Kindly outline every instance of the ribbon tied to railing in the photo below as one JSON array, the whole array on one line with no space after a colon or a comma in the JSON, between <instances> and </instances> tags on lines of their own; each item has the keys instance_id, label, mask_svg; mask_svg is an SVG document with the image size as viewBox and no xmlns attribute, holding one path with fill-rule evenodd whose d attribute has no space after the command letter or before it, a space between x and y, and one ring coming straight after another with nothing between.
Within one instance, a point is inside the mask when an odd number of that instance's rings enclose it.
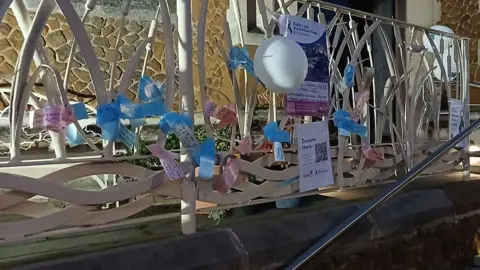
<instances>
[{"instance_id":1,"label":"ribbon tied to railing","mask_svg":"<svg viewBox=\"0 0 480 270\"><path fill-rule=\"evenodd\" d=\"M230 69L236 69L240 66L244 68L252 77L257 78L254 70L254 66L253 62L250 58L248 49L245 47L232 47L229 52L229 56L230 60L229 65L230 65Z\"/></svg>"},{"instance_id":2,"label":"ribbon tied to railing","mask_svg":"<svg viewBox=\"0 0 480 270\"><path fill-rule=\"evenodd\" d=\"M179 164L174 158L173 154L169 151L165 150L163 146L159 144L152 144L147 147L154 156L158 157L165 172L167 176L170 180L177 180L185 177L185 174Z\"/></svg>"},{"instance_id":3,"label":"ribbon tied to railing","mask_svg":"<svg viewBox=\"0 0 480 270\"><path fill-rule=\"evenodd\" d=\"M361 118L363 114L364 110L365 104L367 104L370 96L369 91L361 91L363 92L355 93L354 98L355 103L356 101L356 105L352 112L352 120L356 122L358 122Z\"/></svg>"},{"instance_id":4,"label":"ribbon tied to railing","mask_svg":"<svg viewBox=\"0 0 480 270\"><path fill-rule=\"evenodd\" d=\"M339 84L339 90L342 94L347 90L353 87L354 83L355 73L355 67L349 63L345 66L343 79Z\"/></svg>"},{"instance_id":5,"label":"ribbon tied to railing","mask_svg":"<svg viewBox=\"0 0 480 270\"><path fill-rule=\"evenodd\" d=\"M227 106L222 105L218 105L211 101L207 101L204 107L204 113L208 116L216 118L216 119L220 120L219 127L223 127L229 125L235 124L237 121L237 117L233 103Z\"/></svg>"},{"instance_id":6,"label":"ribbon tied to railing","mask_svg":"<svg viewBox=\"0 0 480 270\"><path fill-rule=\"evenodd\" d=\"M49 106L35 110L30 115L30 128L45 128L50 131L59 132L65 131L66 127L74 122L74 118L78 120L88 118L88 115L86 111L85 104L81 103L76 103L69 106L64 104L61 105Z\"/></svg>"},{"instance_id":7,"label":"ribbon tied to railing","mask_svg":"<svg viewBox=\"0 0 480 270\"><path fill-rule=\"evenodd\" d=\"M238 141L238 145L234 146L235 149L242 155L247 155L251 153L252 149L252 140L251 136L247 135L245 137Z\"/></svg>"},{"instance_id":8,"label":"ribbon tied to railing","mask_svg":"<svg viewBox=\"0 0 480 270\"><path fill-rule=\"evenodd\" d=\"M117 95L112 103L100 105L97 110L97 124L102 130L102 139L114 141L120 139L127 145L132 148L136 139L136 135L121 123L121 119L128 119L132 125L134 127L145 123L145 117L157 115L163 115L165 112L164 104L162 100L158 100L146 103L134 103L126 97L122 95Z\"/></svg>"},{"instance_id":9,"label":"ribbon tied to railing","mask_svg":"<svg viewBox=\"0 0 480 270\"><path fill-rule=\"evenodd\" d=\"M275 161L279 161L284 162L285 160L285 155L283 149L282 143L285 142L289 142L290 140L290 135L288 131L280 130L279 131L278 126L276 122L269 122L264 128L264 134L268 141L273 142L273 149L274 153Z\"/></svg>"},{"instance_id":10,"label":"ribbon tied to railing","mask_svg":"<svg viewBox=\"0 0 480 270\"><path fill-rule=\"evenodd\" d=\"M192 130L193 126L193 120L188 116L172 112L164 115L159 124L161 130L166 134L170 134L174 133L186 148L193 149L193 157L199 168L199 177L203 179L212 179L213 175L216 155L215 148L215 142L213 138L207 138L202 144L198 144L196 139Z\"/></svg>"},{"instance_id":11,"label":"ribbon tied to railing","mask_svg":"<svg viewBox=\"0 0 480 270\"><path fill-rule=\"evenodd\" d=\"M230 154L222 158L220 165L221 169L221 173L219 178L215 181L212 186L214 190L215 190L222 194L226 194L235 183L240 173L240 163L238 157Z\"/></svg>"},{"instance_id":12,"label":"ribbon tied to railing","mask_svg":"<svg viewBox=\"0 0 480 270\"><path fill-rule=\"evenodd\" d=\"M333 114L334 120L334 125L337 127L361 136L362 137L366 137L367 133L367 127L358 123L352 119L350 115L351 114L346 111L342 110L338 110Z\"/></svg>"},{"instance_id":13,"label":"ribbon tied to railing","mask_svg":"<svg viewBox=\"0 0 480 270\"><path fill-rule=\"evenodd\" d=\"M147 76L142 76L139 83L138 92L138 97L140 101L144 102L148 102L156 100L164 100L165 90L165 83L160 83L155 81L149 77Z\"/></svg>"}]
</instances>

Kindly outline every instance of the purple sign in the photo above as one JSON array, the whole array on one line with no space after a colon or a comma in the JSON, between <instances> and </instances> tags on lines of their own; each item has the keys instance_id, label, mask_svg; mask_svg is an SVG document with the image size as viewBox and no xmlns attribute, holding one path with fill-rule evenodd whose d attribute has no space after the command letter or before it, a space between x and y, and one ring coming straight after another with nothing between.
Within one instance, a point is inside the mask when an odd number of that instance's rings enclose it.
<instances>
[{"instance_id":1,"label":"purple sign","mask_svg":"<svg viewBox=\"0 0 480 270\"><path fill-rule=\"evenodd\" d=\"M298 16L286 15L281 15L279 20L280 26L280 32L287 38L295 41L302 47L306 54L308 61L308 71L305 79L300 88L286 95L285 100L287 115L307 116L327 116L330 96L329 93L329 72L328 68L329 64L327 52L326 39L326 25L315 22Z\"/></svg>"}]
</instances>

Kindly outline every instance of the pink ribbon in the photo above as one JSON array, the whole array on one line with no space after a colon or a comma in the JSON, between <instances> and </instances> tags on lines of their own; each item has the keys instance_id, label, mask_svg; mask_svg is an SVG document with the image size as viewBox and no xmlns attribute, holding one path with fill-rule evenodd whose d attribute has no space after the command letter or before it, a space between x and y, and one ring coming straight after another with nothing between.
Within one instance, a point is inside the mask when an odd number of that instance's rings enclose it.
<instances>
[{"instance_id":1,"label":"pink ribbon","mask_svg":"<svg viewBox=\"0 0 480 270\"><path fill-rule=\"evenodd\" d=\"M185 177L185 173L184 172L177 161L174 160L172 153L171 153L164 149L165 148L158 144L154 144L147 146L147 147L154 156L158 157L165 172L168 178L173 181L174 180L180 179Z\"/></svg>"},{"instance_id":2,"label":"pink ribbon","mask_svg":"<svg viewBox=\"0 0 480 270\"><path fill-rule=\"evenodd\" d=\"M213 183L213 189L219 192L219 193L226 194L234 184L236 181L240 172L240 163L238 159L236 158L229 158L226 165L223 173L219 178L218 180Z\"/></svg>"},{"instance_id":3,"label":"pink ribbon","mask_svg":"<svg viewBox=\"0 0 480 270\"><path fill-rule=\"evenodd\" d=\"M213 102L209 101L205 104L204 109L204 113L209 116L213 117L219 120L220 120L219 127L223 127L228 125L235 124L237 120L236 114L235 110L231 104L227 106L220 105L220 106Z\"/></svg>"},{"instance_id":4,"label":"pink ribbon","mask_svg":"<svg viewBox=\"0 0 480 270\"><path fill-rule=\"evenodd\" d=\"M355 102L356 100L356 105L354 109L353 110L351 119L357 122L359 121L363 113L363 109L366 103L368 103L369 99L369 95L370 95L368 91L361 91L363 92L355 93L354 98Z\"/></svg>"},{"instance_id":5,"label":"pink ribbon","mask_svg":"<svg viewBox=\"0 0 480 270\"><path fill-rule=\"evenodd\" d=\"M233 147L242 155L250 154L252 150L252 141L251 136L246 135L242 140L238 141L238 145Z\"/></svg>"},{"instance_id":6,"label":"pink ribbon","mask_svg":"<svg viewBox=\"0 0 480 270\"><path fill-rule=\"evenodd\" d=\"M41 127L51 131L58 132L64 131L68 125L74 122L74 118L73 111L71 107L66 105L60 105L52 107L48 107L35 110L31 119L31 123L30 124L31 128L37 128Z\"/></svg>"},{"instance_id":7,"label":"pink ribbon","mask_svg":"<svg viewBox=\"0 0 480 270\"><path fill-rule=\"evenodd\" d=\"M385 159L383 152L378 149L372 149L371 147L367 147L362 150L362 152L366 159L367 159L376 163L384 161Z\"/></svg>"}]
</instances>

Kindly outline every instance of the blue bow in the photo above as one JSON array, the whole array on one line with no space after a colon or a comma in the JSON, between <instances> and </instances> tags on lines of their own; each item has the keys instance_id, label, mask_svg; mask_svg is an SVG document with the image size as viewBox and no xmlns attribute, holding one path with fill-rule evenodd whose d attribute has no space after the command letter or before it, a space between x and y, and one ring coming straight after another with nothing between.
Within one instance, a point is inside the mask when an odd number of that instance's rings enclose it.
<instances>
[{"instance_id":1,"label":"blue bow","mask_svg":"<svg viewBox=\"0 0 480 270\"><path fill-rule=\"evenodd\" d=\"M334 116L334 122L335 126L344 130L361 136L362 137L366 137L367 133L367 127L364 126L352 120L350 114L346 111L342 110L338 110L334 113L333 118Z\"/></svg>"},{"instance_id":2,"label":"blue bow","mask_svg":"<svg viewBox=\"0 0 480 270\"><path fill-rule=\"evenodd\" d=\"M202 144L195 148L192 155L195 161L199 167L199 177L203 179L213 179L214 168L216 156L215 146L215 142L213 138L207 138Z\"/></svg>"},{"instance_id":3,"label":"blue bow","mask_svg":"<svg viewBox=\"0 0 480 270\"><path fill-rule=\"evenodd\" d=\"M132 102L126 97L122 95L118 95L112 103L100 105L97 110L97 124L102 130L102 138L108 140L116 140L119 136L120 131L125 132L119 119L127 119L132 120L134 126L145 122L139 122L146 117L156 115L162 115L166 112L163 101L159 100L141 104Z\"/></svg>"},{"instance_id":4,"label":"blue bow","mask_svg":"<svg viewBox=\"0 0 480 270\"><path fill-rule=\"evenodd\" d=\"M74 147L80 145L84 143L84 139L82 138L75 125L75 124L72 123L67 126L65 133L66 138L68 143L70 147ZM74 115L74 116L77 120L88 119L88 115L85 104L83 103L76 103L71 105Z\"/></svg>"},{"instance_id":5,"label":"blue bow","mask_svg":"<svg viewBox=\"0 0 480 270\"><path fill-rule=\"evenodd\" d=\"M288 142L290 141L290 137L289 132L285 131L280 131L278 130L278 126L276 122L269 122L264 128L264 132L265 136L269 141L274 142Z\"/></svg>"},{"instance_id":6,"label":"blue bow","mask_svg":"<svg viewBox=\"0 0 480 270\"><path fill-rule=\"evenodd\" d=\"M244 47L241 48L237 47L232 47L229 52L230 64L229 62L230 68L231 69L236 69L240 66L242 66L249 74L255 78L256 78L254 67L252 60L250 59L248 49Z\"/></svg>"},{"instance_id":7,"label":"blue bow","mask_svg":"<svg viewBox=\"0 0 480 270\"><path fill-rule=\"evenodd\" d=\"M155 100L164 100L165 90L165 83L158 84L157 82L156 82L151 78L147 76L142 76L140 79L138 90L138 97L140 101L145 102L149 102Z\"/></svg>"}]
</instances>

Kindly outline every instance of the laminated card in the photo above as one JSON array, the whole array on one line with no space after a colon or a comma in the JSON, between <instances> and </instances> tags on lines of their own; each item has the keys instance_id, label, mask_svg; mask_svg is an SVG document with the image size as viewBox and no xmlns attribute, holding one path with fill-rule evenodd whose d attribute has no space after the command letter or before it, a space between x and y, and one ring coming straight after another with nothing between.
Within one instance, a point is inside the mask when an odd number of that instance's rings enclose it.
<instances>
[{"instance_id":1,"label":"laminated card","mask_svg":"<svg viewBox=\"0 0 480 270\"><path fill-rule=\"evenodd\" d=\"M300 192L303 192L335 184L334 183L329 140L328 121L320 121L318 122L313 122L308 124L296 125L295 129L297 133L298 147L299 178L300 186Z\"/></svg>"},{"instance_id":2,"label":"laminated card","mask_svg":"<svg viewBox=\"0 0 480 270\"><path fill-rule=\"evenodd\" d=\"M462 130L466 128L465 117L465 107L463 103L459 100L455 99L450 99L450 125L449 123L450 131L450 139L459 134ZM456 146L463 148L467 146L468 145L468 141L467 140L463 140Z\"/></svg>"},{"instance_id":3,"label":"laminated card","mask_svg":"<svg viewBox=\"0 0 480 270\"><path fill-rule=\"evenodd\" d=\"M308 71L306 77L300 88L286 95L285 99L286 107L286 112L288 115L311 116L327 116L329 103L329 72L328 68L329 64L327 53L326 38L326 25L315 22L302 17L290 15L281 15L279 20L280 28L280 33L287 38L295 41L302 47L306 54L308 61Z\"/></svg>"}]
</instances>

